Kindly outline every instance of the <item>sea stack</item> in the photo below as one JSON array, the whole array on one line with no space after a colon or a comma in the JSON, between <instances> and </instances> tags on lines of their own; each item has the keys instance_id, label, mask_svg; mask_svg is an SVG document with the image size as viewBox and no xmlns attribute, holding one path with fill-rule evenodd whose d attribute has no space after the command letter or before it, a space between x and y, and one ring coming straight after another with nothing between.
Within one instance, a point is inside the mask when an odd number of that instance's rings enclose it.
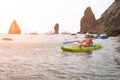
<instances>
[{"instance_id":1,"label":"sea stack","mask_svg":"<svg viewBox=\"0 0 120 80\"><path fill-rule=\"evenodd\" d=\"M80 23L81 25L80 28L81 26L80 33L87 33L85 32L93 33L93 29L96 27L97 23L97 21L90 7L87 7L85 11L84 10L84 15L81 19L81 22Z\"/></svg>"},{"instance_id":2,"label":"sea stack","mask_svg":"<svg viewBox=\"0 0 120 80\"><path fill-rule=\"evenodd\" d=\"M59 25L60 24L56 23L54 29L54 34L59 34Z\"/></svg>"},{"instance_id":3,"label":"sea stack","mask_svg":"<svg viewBox=\"0 0 120 80\"><path fill-rule=\"evenodd\" d=\"M21 34L21 31L16 21L17 20L14 20L11 25L9 30L8 34Z\"/></svg>"}]
</instances>

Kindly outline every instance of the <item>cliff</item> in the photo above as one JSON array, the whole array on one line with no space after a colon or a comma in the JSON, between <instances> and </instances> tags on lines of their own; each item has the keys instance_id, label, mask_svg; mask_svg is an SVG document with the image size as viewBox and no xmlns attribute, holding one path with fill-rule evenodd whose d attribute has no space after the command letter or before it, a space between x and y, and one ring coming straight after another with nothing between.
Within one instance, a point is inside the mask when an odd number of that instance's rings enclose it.
<instances>
[{"instance_id":1,"label":"cliff","mask_svg":"<svg viewBox=\"0 0 120 80\"><path fill-rule=\"evenodd\" d=\"M120 0L115 0L115 2L105 11L97 22L98 22L98 25L96 29L95 30L96 33L105 33L111 36L115 36L120 35Z\"/></svg>"},{"instance_id":2,"label":"cliff","mask_svg":"<svg viewBox=\"0 0 120 80\"><path fill-rule=\"evenodd\" d=\"M89 24L89 22L87 22L83 21L83 17L81 20L81 32L80 30L81 33L84 32L96 33L101 34L101 33L106 34L110 36L115 36L120 35L120 0L114 0L116 1L112 3L114 4L110 5L110 6L101 16L98 20L95 20L95 19L91 21L91 19L89 19L90 17L88 18L87 16L86 19L87 19L92 22L91 23L91 24ZM88 25L90 27L85 26L83 26L82 20L85 24L83 25ZM93 17L95 16L91 17L92 18L95 18ZM89 12L86 13L89 14ZM91 27L90 25L92 24L92 25Z\"/></svg>"}]
</instances>

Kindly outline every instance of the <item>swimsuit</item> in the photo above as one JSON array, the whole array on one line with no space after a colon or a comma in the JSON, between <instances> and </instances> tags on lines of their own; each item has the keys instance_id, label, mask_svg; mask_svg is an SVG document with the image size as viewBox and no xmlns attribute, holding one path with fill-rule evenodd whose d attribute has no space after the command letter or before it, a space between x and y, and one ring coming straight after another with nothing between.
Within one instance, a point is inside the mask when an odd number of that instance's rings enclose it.
<instances>
[{"instance_id":1,"label":"swimsuit","mask_svg":"<svg viewBox=\"0 0 120 80\"><path fill-rule=\"evenodd\" d=\"M85 41L86 45L91 45L92 44L92 40L90 39L86 39Z\"/></svg>"}]
</instances>

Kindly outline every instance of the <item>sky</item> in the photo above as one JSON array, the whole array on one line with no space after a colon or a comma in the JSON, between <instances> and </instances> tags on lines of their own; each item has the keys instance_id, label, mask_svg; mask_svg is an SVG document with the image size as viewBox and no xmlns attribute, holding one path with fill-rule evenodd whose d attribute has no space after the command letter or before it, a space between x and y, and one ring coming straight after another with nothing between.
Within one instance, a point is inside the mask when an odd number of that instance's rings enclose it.
<instances>
[{"instance_id":1,"label":"sky","mask_svg":"<svg viewBox=\"0 0 120 80\"><path fill-rule=\"evenodd\" d=\"M101 14L115 1L113 0L0 0L0 33L8 33L10 26L14 19L15 20L16 20L22 32L23 33L36 32L41 33L45 33L49 31L54 31L54 27L57 22L59 25L59 32L63 32L66 31L71 33L75 33L79 31L80 31L80 21L84 14L84 10L88 7L90 6L92 10L95 15L96 19L100 18Z\"/></svg>"}]
</instances>

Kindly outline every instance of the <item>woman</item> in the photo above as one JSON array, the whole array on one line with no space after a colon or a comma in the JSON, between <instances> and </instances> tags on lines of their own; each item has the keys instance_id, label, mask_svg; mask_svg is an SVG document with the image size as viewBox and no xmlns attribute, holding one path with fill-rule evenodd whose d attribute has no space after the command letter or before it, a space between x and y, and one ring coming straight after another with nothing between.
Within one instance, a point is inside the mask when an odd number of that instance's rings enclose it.
<instances>
[{"instance_id":1,"label":"woman","mask_svg":"<svg viewBox=\"0 0 120 80\"><path fill-rule=\"evenodd\" d=\"M92 46L93 42L89 33L86 33L86 36L84 40L80 42L81 41L77 41L80 43L79 47L88 47Z\"/></svg>"}]
</instances>

